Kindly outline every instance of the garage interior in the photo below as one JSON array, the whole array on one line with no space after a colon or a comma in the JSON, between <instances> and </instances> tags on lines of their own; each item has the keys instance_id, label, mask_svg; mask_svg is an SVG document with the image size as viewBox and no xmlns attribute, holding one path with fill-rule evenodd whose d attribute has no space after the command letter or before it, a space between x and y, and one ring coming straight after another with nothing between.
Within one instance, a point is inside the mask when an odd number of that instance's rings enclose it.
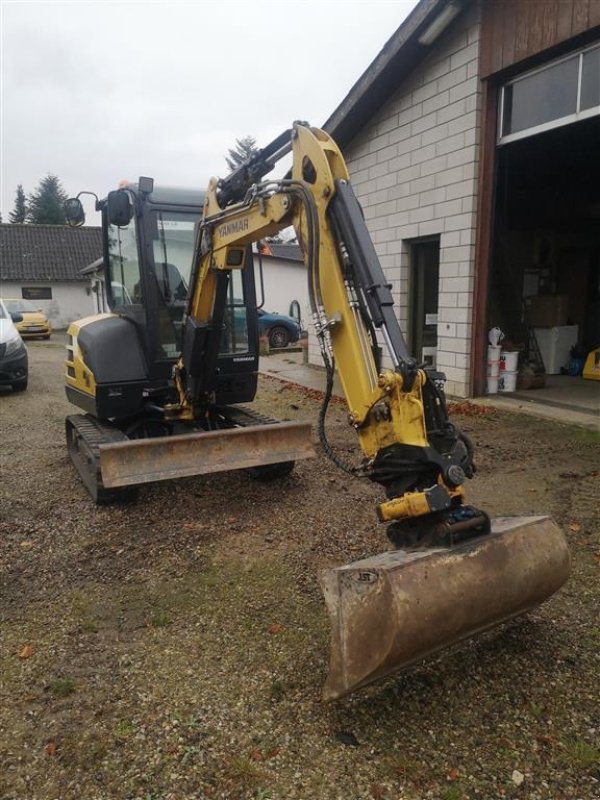
<instances>
[{"instance_id":1,"label":"garage interior","mask_svg":"<svg viewBox=\"0 0 600 800\"><path fill-rule=\"evenodd\" d=\"M596 116L502 144L497 148L495 212L488 306L489 327L499 326L505 335L504 347L520 350L516 392L510 396L597 415L600 404L600 381L583 379L582 368L588 354L600 344L600 118Z\"/></svg>"}]
</instances>

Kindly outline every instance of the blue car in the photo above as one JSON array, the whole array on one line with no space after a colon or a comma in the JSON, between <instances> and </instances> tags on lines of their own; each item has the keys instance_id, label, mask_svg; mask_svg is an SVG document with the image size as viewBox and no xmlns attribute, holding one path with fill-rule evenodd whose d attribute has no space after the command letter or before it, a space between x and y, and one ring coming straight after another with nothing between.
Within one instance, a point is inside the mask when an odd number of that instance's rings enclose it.
<instances>
[{"instance_id":1,"label":"blue car","mask_svg":"<svg viewBox=\"0 0 600 800\"><path fill-rule=\"evenodd\" d=\"M259 335L268 337L269 346L274 349L285 348L288 344L297 342L301 335L301 327L299 323L291 317L265 311L261 309L258 312Z\"/></svg>"}]
</instances>

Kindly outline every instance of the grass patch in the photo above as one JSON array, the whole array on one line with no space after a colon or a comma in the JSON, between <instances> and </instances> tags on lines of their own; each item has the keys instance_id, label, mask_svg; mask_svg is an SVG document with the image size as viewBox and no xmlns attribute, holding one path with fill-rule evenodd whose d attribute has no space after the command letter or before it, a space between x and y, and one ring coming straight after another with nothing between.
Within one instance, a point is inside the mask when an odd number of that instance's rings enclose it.
<instances>
[{"instance_id":1,"label":"grass patch","mask_svg":"<svg viewBox=\"0 0 600 800\"><path fill-rule=\"evenodd\" d=\"M115 728L115 733L118 738L122 739L127 738L134 734L136 729L135 725L131 721L127 720L119 720Z\"/></svg>"},{"instance_id":2,"label":"grass patch","mask_svg":"<svg viewBox=\"0 0 600 800\"><path fill-rule=\"evenodd\" d=\"M247 757L235 757L226 767L225 772L227 778L237 787L249 791L254 790L255 792L259 790L260 784L264 782L265 775L263 770Z\"/></svg>"},{"instance_id":3,"label":"grass patch","mask_svg":"<svg viewBox=\"0 0 600 800\"><path fill-rule=\"evenodd\" d=\"M156 611L153 615L150 621L151 626L155 628L161 628L169 626L173 621L171 616L165 611Z\"/></svg>"},{"instance_id":4,"label":"grass patch","mask_svg":"<svg viewBox=\"0 0 600 800\"><path fill-rule=\"evenodd\" d=\"M81 627L84 632L93 633L98 633L98 623L94 618L90 617L88 618L82 619L81 623Z\"/></svg>"},{"instance_id":5,"label":"grass patch","mask_svg":"<svg viewBox=\"0 0 600 800\"><path fill-rule=\"evenodd\" d=\"M76 684L73 678L67 677L55 679L50 685L50 689L53 694L58 697L66 697L74 693L76 689Z\"/></svg>"},{"instance_id":6,"label":"grass patch","mask_svg":"<svg viewBox=\"0 0 600 800\"><path fill-rule=\"evenodd\" d=\"M592 429L584 428L578 428L576 438L580 441L588 443L600 443L600 431Z\"/></svg>"},{"instance_id":7,"label":"grass patch","mask_svg":"<svg viewBox=\"0 0 600 800\"><path fill-rule=\"evenodd\" d=\"M464 796L463 791L460 787L456 786L452 786L444 790L441 795L441 800L463 800Z\"/></svg>"},{"instance_id":8,"label":"grass patch","mask_svg":"<svg viewBox=\"0 0 600 800\"><path fill-rule=\"evenodd\" d=\"M425 776L425 769L422 763L407 754L401 753L397 753L389 758L388 763L390 769L393 774L404 782L409 781L413 783L419 783Z\"/></svg>"},{"instance_id":9,"label":"grass patch","mask_svg":"<svg viewBox=\"0 0 600 800\"><path fill-rule=\"evenodd\" d=\"M572 740L566 743L566 752L570 763L584 769L588 769L600 764L600 749L589 744L582 740Z\"/></svg>"}]
</instances>

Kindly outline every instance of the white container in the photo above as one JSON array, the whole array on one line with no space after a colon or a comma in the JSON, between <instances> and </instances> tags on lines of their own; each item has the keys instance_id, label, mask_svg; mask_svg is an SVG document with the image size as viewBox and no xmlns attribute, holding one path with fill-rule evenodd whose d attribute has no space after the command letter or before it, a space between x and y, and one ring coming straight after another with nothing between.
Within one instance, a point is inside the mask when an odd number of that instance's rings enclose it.
<instances>
[{"instance_id":1,"label":"white container","mask_svg":"<svg viewBox=\"0 0 600 800\"><path fill-rule=\"evenodd\" d=\"M499 362L501 347L499 346L488 346L487 355L487 377L497 377L499 372Z\"/></svg>"},{"instance_id":2,"label":"white container","mask_svg":"<svg viewBox=\"0 0 600 800\"><path fill-rule=\"evenodd\" d=\"M488 375L487 380L487 394L494 394L498 393L498 387L499 379L497 376L493 377Z\"/></svg>"},{"instance_id":3,"label":"white container","mask_svg":"<svg viewBox=\"0 0 600 800\"><path fill-rule=\"evenodd\" d=\"M517 375L519 374L515 371L513 372L505 371L501 371L498 380L498 388L499 392L512 392L516 391Z\"/></svg>"},{"instance_id":4,"label":"white container","mask_svg":"<svg viewBox=\"0 0 600 800\"><path fill-rule=\"evenodd\" d=\"M535 328L535 335L547 374L560 374L561 367L567 367L569 361L571 349L578 342L578 325L544 328Z\"/></svg>"},{"instance_id":5,"label":"white container","mask_svg":"<svg viewBox=\"0 0 600 800\"><path fill-rule=\"evenodd\" d=\"M487 361L487 377L492 377L497 378L499 374L499 361Z\"/></svg>"},{"instance_id":6,"label":"white container","mask_svg":"<svg viewBox=\"0 0 600 800\"><path fill-rule=\"evenodd\" d=\"M518 370L518 361L519 351L504 351L502 350L500 354L500 371L515 372Z\"/></svg>"}]
</instances>

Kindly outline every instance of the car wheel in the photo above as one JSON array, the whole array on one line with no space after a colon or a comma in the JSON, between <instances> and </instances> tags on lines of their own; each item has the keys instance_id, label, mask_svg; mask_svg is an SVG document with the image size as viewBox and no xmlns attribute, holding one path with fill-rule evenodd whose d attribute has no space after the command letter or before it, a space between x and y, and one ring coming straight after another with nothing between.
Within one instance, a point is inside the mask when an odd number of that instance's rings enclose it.
<instances>
[{"instance_id":1,"label":"car wheel","mask_svg":"<svg viewBox=\"0 0 600 800\"><path fill-rule=\"evenodd\" d=\"M20 392L20 391L24 391L27 389L28 383L28 377L25 377L25 378L13 384L13 391Z\"/></svg>"},{"instance_id":2,"label":"car wheel","mask_svg":"<svg viewBox=\"0 0 600 800\"><path fill-rule=\"evenodd\" d=\"M290 338L288 331L284 327L276 326L269 331L269 344L271 348L276 349L283 348L288 345Z\"/></svg>"}]
</instances>

